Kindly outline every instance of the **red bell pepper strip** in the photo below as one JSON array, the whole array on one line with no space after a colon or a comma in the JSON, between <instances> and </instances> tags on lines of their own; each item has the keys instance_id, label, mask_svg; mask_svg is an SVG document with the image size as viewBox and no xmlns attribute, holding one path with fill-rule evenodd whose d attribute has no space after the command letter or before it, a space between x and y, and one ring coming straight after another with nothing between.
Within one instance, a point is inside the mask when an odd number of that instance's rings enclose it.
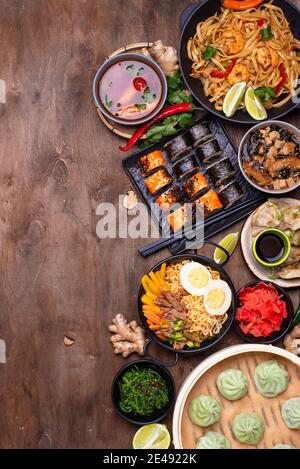
<instances>
[{"instance_id":1,"label":"red bell pepper strip","mask_svg":"<svg viewBox=\"0 0 300 469\"><path fill-rule=\"evenodd\" d=\"M226 78L230 73L236 64L237 63L237 59L233 59L230 66L224 71L218 70L213 70L210 75L214 78Z\"/></svg>"},{"instance_id":2,"label":"red bell pepper strip","mask_svg":"<svg viewBox=\"0 0 300 469\"><path fill-rule=\"evenodd\" d=\"M264 25L265 19L263 18L259 19L257 22L257 26L259 26L260 27Z\"/></svg>"},{"instance_id":3,"label":"red bell pepper strip","mask_svg":"<svg viewBox=\"0 0 300 469\"><path fill-rule=\"evenodd\" d=\"M228 9L240 11L243 11L247 9L254 8L258 7L264 0L223 0L223 7Z\"/></svg>"},{"instance_id":4,"label":"red bell pepper strip","mask_svg":"<svg viewBox=\"0 0 300 469\"><path fill-rule=\"evenodd\" d=\"M137 142L150 128L155 123L172 115L180 113L191 112L197 109L192 102L187 102L173 105L166 107L161 111L150 121L143 126L136 130L129 140L126 146L119 146L120 151L127 151L131 149Z\"/></svg>"},{"instance_id":5,"label":"red bell pepper strip","mask_svg":"<svg viewBox=\"0 0 300 469\"><path fill-rule=\"evenodd\" d=\"M276 87L275 90L276 95L278 95L284 86L287 82L288 80L288 76L284 65L282 63L279 68L280 72L281 81L279 83Z\"/></svg>"}]
</instances>

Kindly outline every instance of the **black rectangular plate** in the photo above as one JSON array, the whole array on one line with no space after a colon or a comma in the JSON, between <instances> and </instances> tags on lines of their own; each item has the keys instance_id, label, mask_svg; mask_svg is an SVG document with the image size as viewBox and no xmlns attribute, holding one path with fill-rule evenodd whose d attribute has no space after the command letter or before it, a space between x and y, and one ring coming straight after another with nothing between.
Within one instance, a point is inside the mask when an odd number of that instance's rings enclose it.
<instances>
[{"instance_id":1,"label":"black rectangular plate","mask_svg":"<svg viewBox=\"0 0 300 469\"><path fill-rule=\"evenodd\" d=\"M215 139L217 140L224 156L229 158L236 171L235 180L243 190L244 196L230 207L208 217L205 221L205 239L206 239L227 228L243 218L253 211L253 209L268 197L250 185L245 179L239 169L238 162L238 155L237 150L226 129L220 120L206 116L205 119L201 119L196 123L207 122ZM123 160L123 167L130 179L134 187L151 213L151 204L154 204L158 196L164 189L154 196L150 194L144 182L145 177L142 172L139 161L140 157L149 153L155 150L162 150L167 165L166 168L168 172L173 178L173 184L181 186L182 182L177 179L172 169L172 165L164 149L164 144L187 131L181 131L176 136L162 141L157 144L152 145L133 154ZM159 215L159 211L152 210L152 214L154 221L159 228L162 236L167 236L166 225L166 221L161 219ZM172 254L176 254L184 249L186 240L183 238L171 244L169 248ZM225 210L229 214L220 224L218 221ZM200 171L205 173L205 169L195 154L199 162ZM243 202L243 210L236 212L236 208ZM244 206L245 201L249 202L249 206ZM213 183L210 187L214 188ZM234 211L234 215L230 213Z\"/></svg>"}]
</instances>

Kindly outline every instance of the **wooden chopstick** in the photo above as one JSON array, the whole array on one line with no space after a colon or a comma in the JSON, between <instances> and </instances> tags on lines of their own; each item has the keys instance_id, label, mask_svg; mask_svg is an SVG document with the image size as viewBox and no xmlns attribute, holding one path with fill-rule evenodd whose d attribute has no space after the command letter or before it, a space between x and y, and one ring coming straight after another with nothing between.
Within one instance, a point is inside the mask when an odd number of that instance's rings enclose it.
<instances>
[{"instance_id":1,"label":"wooden chopstick","mask_svg":"<svg viewBox=\"0 0 300 469\"><path fill-rule=\"evenodd\" d=\"M202 223L198 228L193 227L180 233L176 235L176 233L167 238L161 238L150 244L142 247L137 250L144 258L172 244L177 241L183 240L190 241L196 236L195 230L202 228ZM250 201L245 201L244 203L237 205L234 209L229 212L224 211L224 213L218 217L217 223L218 224L224 220L230 215L234 215L246 208L250 208L255 205L264 200L265 200L266 196L262 196L257 198ZM236 222L248 215L247 214L243 214ZM208 219L205 226L209 223ZM185 247L179 251L185 250ZM214 221L211 221L210 225ZM188 239L190 235L191 239Z\"/></svg>"}]
</instances>

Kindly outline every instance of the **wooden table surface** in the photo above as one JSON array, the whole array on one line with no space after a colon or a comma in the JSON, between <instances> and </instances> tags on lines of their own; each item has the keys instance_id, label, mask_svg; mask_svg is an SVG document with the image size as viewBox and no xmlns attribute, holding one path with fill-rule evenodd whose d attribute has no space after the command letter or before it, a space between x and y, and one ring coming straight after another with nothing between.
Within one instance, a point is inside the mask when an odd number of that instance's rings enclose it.
<instances>
[{"instance_id":1,"label":"wooden table surface","mask_svg":"<svg viewBox=\"0 0 300 469\"><path fill-rule=\"evenodd\" d=\"M167 249L147 259L141 259L136 249L146 242L142 239L100 240L96 234L96 207L101 202L117 203L119 196L127 191L130 185L121 165L121 157L118 149L119 139L101 125L95 111L91 90L94 73L107 54L125 44L158 39L177 45L179 38L179 16L189 0L0 0L0 78L6 81L7 102L0 117L0 194L1 204L0 223L1 231L0 254L0 338L6 341L8 363L0 365L0 446L4 448L129 448L136 428L117 417L111 404L110 389L114 374L126 362L122 357L113 355L107 328L113 316L121 311L129 318L137 318L136 298L141 275L156 262L169 254ZM226 268L237 288L252 278L237 248ZM200 355L181 360L172 371L178 389L187 375L204 357ZM237 144L247 128L227 125ZM240 342L233 332L222 343L222 347ZM284 120L299 124L299 113L293 112ZM65 335L75 339L75 343L68 348L63 341ZM241 224L229 229L236 232ZM171 415L166 422L171 429ZM300 0L293 1L300 6Z\"/></svg>"}]
</instances>

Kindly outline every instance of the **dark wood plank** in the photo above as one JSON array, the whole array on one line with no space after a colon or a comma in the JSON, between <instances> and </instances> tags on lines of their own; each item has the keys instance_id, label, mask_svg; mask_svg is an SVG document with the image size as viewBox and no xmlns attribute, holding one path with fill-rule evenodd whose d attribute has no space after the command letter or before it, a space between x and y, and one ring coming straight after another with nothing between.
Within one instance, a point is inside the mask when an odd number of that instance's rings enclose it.
<instances>
[{"instance_id":1,"label":"dark wood plank","mask_svg":"<svg viewBox=\"0 0 300 469\"><path fill-rule=\"evenodd\" d=\"M137 318L136 298L141 275L156 262L170 254L166 250L146 260L139 257L137 250L146 240L99 240L96 235L97 205L102 201L117 203L120 194L124 194L129 187L128 179L122 169L117 138L101 125L94 108L91 89L94 73L107 54L127 43L160 38L175 45L179 42L179 14L187 4L186 0L159 1L155 0L39 0L0 0L0 78L5 80L7 88L7 103L0 119L1 242L0 247L0 336L7 344L7 363L0 366L0 448L66 447L129 447L136 428L120 419L113 410L110 398L111 380L125 360L112 354L107 327L115 313L124 312L128 317ZM252 277L243 264L240 252L236 251L226 268L238 287ZM172 372L178 388L185 377L203 357L182 360ZM237 143L246 129L230 126ZM75 339L75 344L67 348L63 342L65 334ZM239 342L233 333L221 346ZM299 114L293 113L285 119L298 124ZM171 429L171 417L166 421Z\"/></svg>"}]
</instances>

